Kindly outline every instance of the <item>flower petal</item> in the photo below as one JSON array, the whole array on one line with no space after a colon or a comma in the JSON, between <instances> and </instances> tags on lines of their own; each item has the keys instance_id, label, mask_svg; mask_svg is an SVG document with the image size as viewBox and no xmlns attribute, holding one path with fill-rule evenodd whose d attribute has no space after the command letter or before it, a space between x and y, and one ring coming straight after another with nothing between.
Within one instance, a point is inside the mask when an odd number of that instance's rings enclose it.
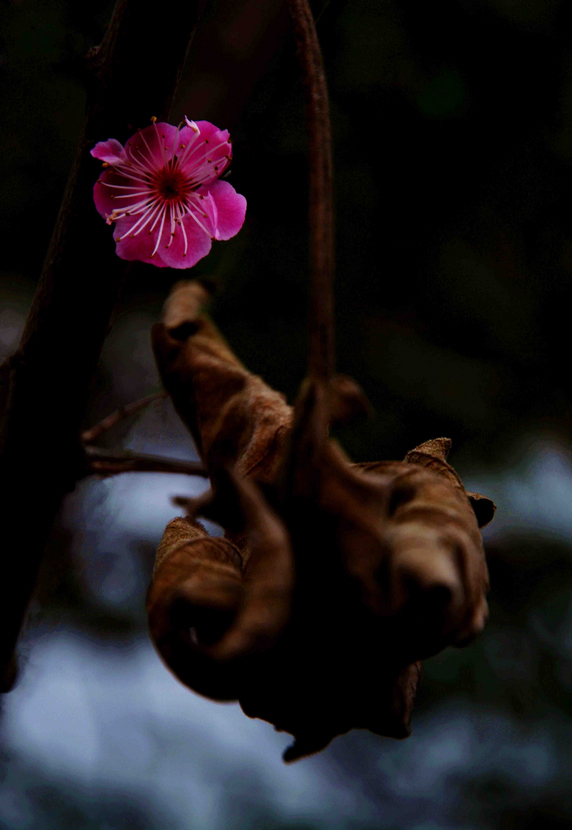
<instances>
[{"instance_id":1,"label":"flower petal","mask_svg":"<svg viewBox=\"0 0 572 830\"><path fill-rule=\"evenodd\" d=\"M166 267L157 253L153 254L157 241L159 231L160 221L156 224L154 230L149 233L149 228L153 225L154 219L136 235L131 235L130 231L136 224L140 216L130 216L119 219L116 223L113 236L116 242L116 253L120 258L131 261L137 260L153 264L159 267ZM161 244L168 244L168 229L164 223Z\"/></svg>"},{"instance_id":2,"label":"flower petal","mask_svg":"<svg viewBox=\"0 0 572 830\"><path fill-rule=\"evenodd\" d=\"M218 213L216 205L207 188L201 188L193 194L190 203L192 206L194 214L207 231L211 238L215 238L218 218Z\"/></svg>"},{"instance_id":3,"label":"flower petal","mask_svg":"<svg viewBox=\"0 0 572 830\"><path fill-rule=\"evenodd\" d=\"M176 224L175 235L170 242L162 240L158 251L164 263L172 268L181 269L191 268L195 263L208 254L211 248L211 236L201 229L192 217L187 214L181 220L184 232L180 224ZM187 242L185 255L185 235Z\"/></svg>"},{"instance_id":4,"label":"flower petal","mask_svg":"<svg viewBox=\"0 0 572 830\"><path fill-rule=\"evenodd\" d=\"M111 198L111 193L104 186L102 179L100 179L94 184L93 195L96 208L99 214L105 218L114 211L115 205Z\"/></svg>"},{"instance_id":5,"label":"flower petal","mask_svg":"<svg viewBox=\"0 0 572 830\"><path fill-rule=\"evenodd\" d=\"M149 172L153 172L162 169L173 156L173 152L177 141L177 128L164 122L158 122L147 127L134 134L125 144L125 150L128 156L137 164Z\"/></svg>"},{"instance_id":6,"label":"flower petal","mask_svg":"<svg viewBox=\"0 0 572 830\"><path fill-rule=\"evenodd\" d=\"M199 189L199 193L208 191L216 206L217 212L217 222L215 234L216 240L227 240L237 234L244 222L247 203L245 197L237 193L230 183L218 180L207 186Z\"/></svg>"},{"instance_id":7,"label":"flower petal","mask_svg":"<svg viewBox=\"0 0 572 830\"><path fill-rule=\"evenodd\" d=\"M105 142L98 142L90 152L93 157L111 165L121 163L125 163L127 159L123 146L118 140L110 138Z\"/></svg>"},{"instance_id":8,"label":"flower petal","mask_svg":"<svg viewBox=\"0 0 572 830\"><path fill-rule=\"evenodd\" d=\"M138 203L144 198L146 193L150 195L150 189L146 183L125 177L122 173L110 167L103 172L95 185L93 194L96 207L99 213L105 218L115 210L120 211Z\"/></svg>"},{"instance_id":9,"label":"flower petal","mask_svg":"<svg viewBox=\"0 0 572 830\"><path fill-rule=\"evenodd\" d=\"M197 155L199 154L194 152L197 150L200 144L204 142L199 133L189 127L184 127L179 131L177 145L177 154L179 159L183 159L183 170L185 167L184 159L189 157L192 155Z\"/></svg>"},{"instance_id":10,"label":"flower petal","mask_svg":"<svg viewBox=\"0 0 572 830\"><path fill-rule=\"evenodd\" d=\"M187 175L204 183L210 182L222 174L230 162L232 155L232 147L229 141L229 134L227 130L220 130L208 121L199 121L196 126L201 130L199 136L189 127L182 128L179 135L179 157L181 168ZM181 145L185 145L185 149L181 151Z\"/></svg>"},{"instance_id":11,"label":"flower petal","mask_svg":"<svg viewBox=\"0 0 572 830\"><path fill-rule=\"evenodd\" d=\"M197 121L196 125L199 129L202 140L207 140L211 143L219 143L222 141L228 141L229 135L229 131L225 129L221 130L211 123L207 121Z\"/></svg>"}]
</instances>

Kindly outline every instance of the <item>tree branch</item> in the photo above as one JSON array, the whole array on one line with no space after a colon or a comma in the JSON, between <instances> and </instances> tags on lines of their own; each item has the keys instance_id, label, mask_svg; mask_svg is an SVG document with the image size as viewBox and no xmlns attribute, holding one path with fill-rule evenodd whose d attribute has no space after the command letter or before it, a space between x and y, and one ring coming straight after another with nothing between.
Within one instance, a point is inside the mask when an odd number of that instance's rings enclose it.
<instances>
[{"instance_id":1,"label":"tree branch","mask_svg":"<svg viewBox=\"0 0 572 830\"><path fill-rule=\"evenodd\" d=\"M196 476L207 477L208 473L202 463L198 461L183 461L146 454L134 453L127 451L111 451L91 446L85 447L86 462L85 475L94 475L107 476L130 472L154 472L186 474Z\"/></svg>"},{"instance_id":2,"label":"tree branch","mask_svg":"<svg viewBox=\"0 0 572 830\"><path fill-rule=\"evenodd\" d=\"M131 403L120 407L115 411L101 421L82 433L82 439L85 444L91 444L96 441L99 437L122 420L136 413L150 404L154 401L167 398L168 394L164 389L153 394Z\"/></svg>"},{"instance_id":3,"label":"tree branch","mask_svg":"<svg viewBox=\"0 0 572 830\"><path fill-rule=\"evenodd\" d=\"M333 273L334 265L333 198L331 136L328 97L321 53L313 17L308 0L289 0L290 11L306 88L307 104L307 120L309 140L309 201L311 292L309 315L309 375L326 380L332 376L334 369Z\"/></svg>"},{"instance_id":4,"label":"tree branch","mask_svg":"<svg viewBox=\"0 0 572 830\"><path fill-rule=\"evenodd\" d=\"M90 385L126 264L115 256L112 236L94 208L92 194L98 166L88 153L97 141L113 136L123 142L134 127L146 125L152 115L166 119L204 0L172 0L168 14L155 14L137 0L118 0L102 44L88 55L88 94L86 120L41 277L18 351L0 370L0 455L6 488L1 504L4 550L0 588L0 690L10 690L15 678L14 649L34 584L42 552L64 493L73 487L83 460L79 435ZM28 500L22 497L31 484L42 493L31 518Z\"/></svg>"}]
</instances>

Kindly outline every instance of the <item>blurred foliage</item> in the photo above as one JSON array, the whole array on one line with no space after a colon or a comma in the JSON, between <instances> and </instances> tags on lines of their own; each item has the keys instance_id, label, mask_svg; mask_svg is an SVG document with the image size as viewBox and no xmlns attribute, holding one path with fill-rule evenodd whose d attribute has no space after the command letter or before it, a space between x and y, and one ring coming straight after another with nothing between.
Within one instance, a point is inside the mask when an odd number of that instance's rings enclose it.
<instances>
[{"instance_id":1,"label":"blurred foliage","mask_svg":"<svg viewBox=\"0 0 572 830\"><path fill-rule=\"evenodd\" d=\"M340 438L356 460L400 458L413 446L438 434L453 437L452 461L462 473L485 468L493 478L531 434L548 434L572 443L572 390L567 362L572 301L572 229L569 205L572 180L572 7L563 0L450 0L426 5L407 0L333 0L316 6L331 96L337 203L337 347L339 368L359 381L375 407L376 418L346 430ZM250 202L246 225L237 238L218 245L193 273L217 277L222 288L212 307L216 322L245 363L292 399L305 371L307 275L307 205L303 94L280 2L212 0L204 15L174 113L232 128L235 151L231 182ZM493 536L488 549L492 583L490 624L482 638L466 650L447 652L426 663L418 719L448 700L487 712L492 729L501 714L516 720L524 731L545 730L550 736L555 772L537 787L476 759L471 774L460 764L448 820L431 815L431 807L394 795L381 741L361 735L333 744L327 761L384 805L383 827L456 827L549 828L570 827L572 774L568 764L572 701L572 540L548 540L540 533ZM112 3L77 4L67 0L13 0L2 7L0 78L5 128L0 139L0 219L5 242L1 266L0 346L5 355L15 344L41 266L82 123L84 52L100 40ZM138 263L125 286L96 379L87 423L158 385L146 334L177 274ZM104 602L93 587L103 580L107 552L91 576L64 522L54 532L38 596L45 618L79 627L96 637L128 637L145 626L141 601ZM124 803L120 812L90 813L79 797L62 799L39 771L15 768L37 827L159 827ZM143 585L150 572L154 540L142 537L125 540L134 563L133 585ZM295 830L274 815L256 826Z\"/></svg>"}]
</instances>

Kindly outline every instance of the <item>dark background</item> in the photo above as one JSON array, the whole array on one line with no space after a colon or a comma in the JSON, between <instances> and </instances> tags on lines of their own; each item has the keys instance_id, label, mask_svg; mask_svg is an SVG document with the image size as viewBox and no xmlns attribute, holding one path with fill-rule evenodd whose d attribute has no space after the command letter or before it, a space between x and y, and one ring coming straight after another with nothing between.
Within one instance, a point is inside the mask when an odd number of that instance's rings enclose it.
<instances>
[{"instance_id":1,"label":"dark background","mask_svg":"<svg viewBox=\"0 0 572 830\"><path fill-rule=\"evenodd\" d=\"M175 513L168 496L203 483L146 475L83 483L69 499L54 530L23 650L25 667L19 687L5 699L1 728L4 777L0 786L0 828L299 828L405 828L413 830L566 827L572 823L572 499L570 325L572 298L572 7L563 0L460 0L422 4L408 0L336 0L315 6L331 96L337 216L337 363L363 386L375 409L375 418L346 430L340 439L356 461L400 457L423 440L445 434L454 439L451 460L470 486L496 498L498 515L486 536L491 579L491 619L484 635L470 647L428 660L411 738L400 744L358 732L337 740L321 755L286 770L277 759L284 740L234 710L201 701L170 679L145 641L144 595L162 525ZM206 119L232 131L234 150L231 181L249 202L245 228L188 273L216 277L221 286L212 314L243 362L292 399L305 371L307 290L307 177L303 95L286 13L279 0L211 0L201 22L172 118ZM0 346L4 355L15 347L41 267L83 120L83 53L101 39L112 4L13 0L2 7L0 190L2 228ZM159 387L147 337L171 285L182 274L137 264L125 285L95 381L86 424ZM107 444L192 458L191 443L166 403L109 436ZM168 789L177 769L181 785Z\"/></svg>"}]
</instances>

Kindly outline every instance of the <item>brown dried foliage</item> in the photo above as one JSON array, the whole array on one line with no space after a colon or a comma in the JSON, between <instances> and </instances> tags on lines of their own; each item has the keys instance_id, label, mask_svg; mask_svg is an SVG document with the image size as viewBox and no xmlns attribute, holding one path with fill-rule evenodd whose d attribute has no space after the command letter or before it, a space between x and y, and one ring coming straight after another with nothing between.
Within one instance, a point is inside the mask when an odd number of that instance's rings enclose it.
<instances>
[{"instance_id":1,"label":"brown dried foliage","mask_svg":"<svg viewBox=\"0 0 572 830\"><path fill-rule=\"evenodd\" d=\"M330 381L306 379L294 408L237 360L210 320L200 310L208 294L198 282L178 284L166 304L163 322L153 328L153 343L161 377L181 417L190 429L209 471L213 489L189 506L189 517L176 519L166 528L148 597L149 626L154 643L168 667L189 687L216 700L239 700L246 714L264 719L295 736L295 743L284 754L289 761L322 749L337 735L359 726L392 737L406 737L423 659L451 644L464 645L482 629L486 618L488 578L479 528L493 517L494 507L489 499L466 492L457 474L446 461L449 439L431 440L409 452L403 462L352 463L328 433L332 421L344 421L367 408L363 394L352 380L337 375ZM225 528L225 538L211 538L194 517L198 514L214 519Z\"/></svg>"}]
</instances>

